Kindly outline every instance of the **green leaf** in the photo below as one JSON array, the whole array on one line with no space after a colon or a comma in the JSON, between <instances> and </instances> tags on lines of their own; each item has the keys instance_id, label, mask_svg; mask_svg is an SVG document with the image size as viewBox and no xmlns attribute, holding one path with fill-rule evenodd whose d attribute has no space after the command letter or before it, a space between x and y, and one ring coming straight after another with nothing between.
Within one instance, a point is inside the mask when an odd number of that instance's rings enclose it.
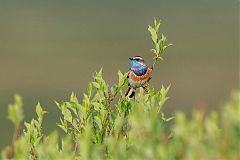
<instances>
[{"instance_id":1,"label":"green leaf","mask_svg":"<svg viewBox=\"0 0 240 160\"><path fill-rule=\"evenodd\" d=\"M166 122L170 121L176 117L170 117L166 119Z\"/></svg>"},{"instance_id":2,"label":"green leaf","mask_svg":"<svg viewBox=\"0 0 240 160\"><path fill-rule=\"evenodd\" d=\"M62 106L56 101L54 101L57 106L60 110L62 110Z\"/></svg>"},{"instance_id":3,"label":"green leaf","mask_svg":"<svg viewBox=\"0 0 240 160\"><path fill-rule=\"evenodd\" d=\"M70 102L78 104L79 103L77 98L75 94L74 95L73 91L70 97Z\"/></svg>"},{"instance_id":4,"label":"green leaf","mask_svg":"<svg viewBox=\"0 0 240 160\"><path fill-rule=\"evenodd\" d=\"M120 70L118 72L119 83L117 84L121 85L121 83L122 83L124 79L124 75L122 74Z\"/></svg>"},{"instance_id":5,"label":"green leaf","mask_svg":"<svg viewBox=\"0 0 240 160\"><path fill-rule=\"evenodd\" d=\"M100 118L96 116L95 115L94 120L97 124L100 130L102 129L102 123Z\"/></svg>"},{"instance_id":6,"label":"green leaf","mask_svg":"<svg viewBox=\"0 0 240 160\"><path fill-rule=\"evenodd\" d=\"M90 101L89 97L85 94L83 95L84 99L84 101L89 107Z\"/></svg>"},{"instance_id":7,"label":"green leaf","mask_svg":"<svg viewBox=\"0 0 240 160\"><path fill-rule=\"evenodd\" d=\"M152 40L154 43L155 44L157 44L158 40L157 32L155 30L151 25L150 27L149 25L148 30L151 34Z\"/></svg>"},{"instance_id":8,"label":"green leaf","mask_svg":"<svg viewBox=\"0 0 240 160\"><path fill-rule=\"evenodd\" d=\"M102 108L102 105L100 103L96 102L92 102L92 106L93 105L95 110L98 111Z\"/></svg>"},{"instance_id":9,"label":"green leaf","mask_svg":"<svg viewBox=\"0 0 240 160\"><path fill-rule=\"evenodd\" d=\"M24 117L23 112L22 105L23 107L22 98L18 95L16 94L14 97L14 102L15 100L14 104L9 104L8 107L8 119L15 125L19 125L22 121Z\"/></svg>"},{"instance_id":10,"label":"green leaf","mask_svg":"<svg viewBox=\"0 0 240 160\"><path fill-rule=\"evenodd\" d=\"M66 105L76 116L77 114L77 110L79 110L80 105L76 104L72 104L71 106L71 103L69 103ZM77 108L77 109L76 110L76 108Z\"/></svg>"},{"instance_id":11,"label":"green leaf","mask_svg":"<svg viewBox=\"0 0 240 160\"><path fill-rule=\"evenodd\" d=\"M62 113L63 115L65 120L71 123L72 123L72 115L70 111L65 107L62 109Z\"/></svg>"},{"instance_id":12,"label":"green leaf","mask_svg":"<svg viewBox=\"0 0 240 160\"><path fill-rule=\"evenodd\" d=\"M88 97L91 97L92 95L92 85L93 84L89 83L88 88Z\"/></svg>"},{"instance_id":13,"label":"green leaf","mask_svg":"<svg viewBox=\"0 0 240 160\"><path fill-rule=\"evenodd\" d=\"M64 125L58 124L56 125L61 128L65 133L67 133L67 129Z\"/></svg>"},{"instance_id":14,"label":"green leaf","mask_svg":"<svg viewBox=\"0 0 240 160\"><path fill-rule=\"evenodd\" d=\"M100 88L100 85L96 82L92 82L93 86L98 89Z\"/></svg>"},{"instance_id":15,"label":"green leaf","mask_svg":"<svg viewBox=\"0 0 240 160\"><path fill-rule=\"evenodd\" d=\"M43 115L43 111L41 105L40 107L40 103L38 103L36 107L36 112L39 118L40 117Z\"/></svg>"},{"instance_id":16,"label":"green leaf","mask_svg":"<svg viewBox=\"0 0 240 160\"><path fill-rule=\"evenodd\" d=\"M86 108L85 108L82 106L81 106L78 113L79 113L79 115L82 121L83 121L83 120L87 115Z\"/></svg>"},{"instance_id":17,"label":"green leaf","mask_svg":"<svg viewBox=\"0 0 240 160\"><path fill-rule=\"evenodd\" d=\"M160 27L161 22L157 20L154 18L154 26L156 31L158 32L158 31Z\"/></svg>"}]
</instances>

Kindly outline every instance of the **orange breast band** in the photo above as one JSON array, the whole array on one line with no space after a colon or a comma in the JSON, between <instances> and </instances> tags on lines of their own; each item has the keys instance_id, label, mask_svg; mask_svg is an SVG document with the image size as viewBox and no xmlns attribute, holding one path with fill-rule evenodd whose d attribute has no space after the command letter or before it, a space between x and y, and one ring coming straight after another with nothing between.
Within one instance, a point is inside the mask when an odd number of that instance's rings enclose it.
<instances>
[{"instance_id":1,"label":"orange breast band","mask_svg":"<svg viewBox=\"0 0 240 160\"><path fill-rule=\"evenodd\" d=\"M132 80L135 81L144 81L149 79L151 74L151 72L152 70L148 68L148 69L145 75L141 76L134 75L136 74L132 71L131 73L130 71L130 75L129 75Z\"/></svg>"}]
</instances>

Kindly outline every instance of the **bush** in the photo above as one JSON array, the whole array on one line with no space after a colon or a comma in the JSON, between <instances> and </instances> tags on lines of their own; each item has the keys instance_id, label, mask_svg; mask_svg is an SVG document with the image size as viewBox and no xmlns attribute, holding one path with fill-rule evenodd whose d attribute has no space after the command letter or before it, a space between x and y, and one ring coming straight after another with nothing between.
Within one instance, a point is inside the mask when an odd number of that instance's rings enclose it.
<instances>
[{"instance_id":1,"label":"bush","mask_svg":"<svg viewBox=\"0 0 240 160\"><path fill-rule=\"evenodd\" d=\"M119 72L119 83L111 88L106 84L102 77L102 70L94 75L94 82L89 84L87 94L85 94L81 104L73 93L70 97L70 101L66 102L56 103L62 114L60 121L57 125L66 133L61 139L57 131L54 131L48 135L42 134L42 122L45 112L39 104L36 107L37 118L28 123L24 121L25 126L18 139L15 132L12 145L4 149L1 155L2 159L12 158L15 159L205 159L240 159L240 93L234 93L232 98L222 109L220 114L213 112L208 116L204 116L203 112L199 111L193 112L193 118L188 120L183 113L176 113L174 123L170 128L171 134L166 128L166 123L172 118L166 118L161 111L162 106L167 99L167 94L169 87L156 91L151 87L146 95L142 89L138 94L135 99L130 99L123 94L123 89L126 85L126 76ZM20 96L15 96L15 103L9 106L9 113L8 117L14 124L17 129L23 121L22 101ZM17 134L20 132L16 129Z\"/></svg>"}]
</instances>

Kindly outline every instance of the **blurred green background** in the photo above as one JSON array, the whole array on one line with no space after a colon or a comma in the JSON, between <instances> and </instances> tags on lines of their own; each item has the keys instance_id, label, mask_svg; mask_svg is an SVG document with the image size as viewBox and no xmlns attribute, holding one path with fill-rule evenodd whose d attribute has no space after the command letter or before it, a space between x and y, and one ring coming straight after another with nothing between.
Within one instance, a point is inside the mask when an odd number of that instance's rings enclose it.
<instances>
[{"instance_id":1,"label":"blurred green background","mask_svg":"<svg viewBox=\"0 0 240 160\"><path fill-rule=\"evenodd\" d=\"M49 113L44 122L44 127L51 130L58 120L58 110L53 101L67 100L73 90L81 98L82 94L86 89L87 84L91 81L92 73L103 66L104 76L108 83L113 84L117 81L117 70L127 71L129 67L128 57L136 55L142 55L150 65L152 56L149 50L151 46L150 36L147 30L147 25L152 23L154 17L162 20L161 31L167 35L169 42L174 44L174 47L169 48L164 56L164 61L158 62L150 84L158 89L162 86L171 84L170 99L166 104L164 109L168 116L176 110L181 110L188 113L194 108L201 107L207 110L215 109L224 102L232 91L238 88L239 70L238 62L239 58L238 51L239 44L238 19L238 11L239 5L237 0L167 0L134 0L130 1L124 0L119 1L107 0L91 0L43 0L39 1L29 0L0 0L0 129L0 149L11 141L13 127L7 119L7 104L13 101L13 94L18 93L23 96L26 121L34 116L35 106L39 100Z\"/></svg>"}]
</instances>

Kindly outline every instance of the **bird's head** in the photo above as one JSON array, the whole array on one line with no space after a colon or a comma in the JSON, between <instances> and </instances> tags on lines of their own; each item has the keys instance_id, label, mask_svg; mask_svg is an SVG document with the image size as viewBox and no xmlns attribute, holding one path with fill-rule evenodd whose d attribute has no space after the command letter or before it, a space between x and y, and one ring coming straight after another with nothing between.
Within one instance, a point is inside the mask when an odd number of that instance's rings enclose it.
<instances>
[{"instance_id":1,"label":"bird's head","mask_svg":"<svg viewBox=\"0 0 240 160\"><path fill-rule=\"evenodd\" d=\"M131 62L131 66L146 66L144 62L144 59L140 56L136 56L129 58Z\"/></svg>"}]
</instances>

